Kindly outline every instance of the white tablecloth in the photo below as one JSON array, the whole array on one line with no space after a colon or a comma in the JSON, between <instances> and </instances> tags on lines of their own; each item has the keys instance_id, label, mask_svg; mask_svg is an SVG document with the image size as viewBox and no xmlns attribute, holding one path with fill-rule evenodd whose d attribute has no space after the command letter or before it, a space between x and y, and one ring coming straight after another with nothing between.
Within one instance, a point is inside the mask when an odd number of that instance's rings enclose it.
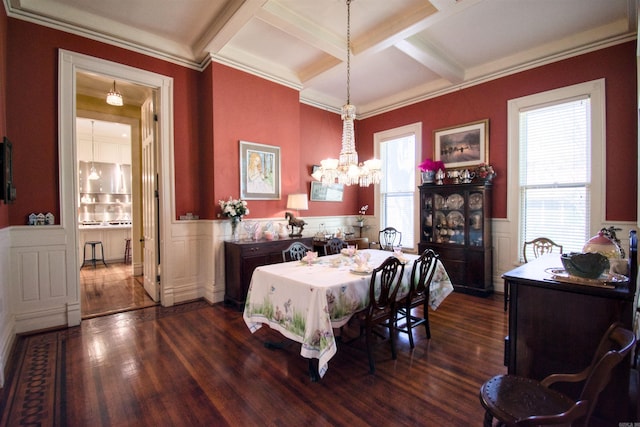
<instances>
[{"instance_id":1,"label":"white tablecloth","mask_svg":"<svg viewBox=\"0 0 640 427\"><path fill-rule=\"evenodd\" d=\"M320 376L324 375L328 367L328 362L337 350L333 329L344 325L354 313L368 305L368 292L371 276L352 273L354 266L351 258L342 254L318 258L312 265L299 261L261 266L254 270L246 301L243 317L252 334L265 323L286 337L302 344L301 355L306 358L317 358ZM429 306L434 310L454 289L442 262L438 262L430 288ZM407 295L413 262L418 256L410 254L403 254L408 260L405 266L401 289L398 295ZM369 265L377 268L388 256L394 256L392 252L366 249L360 252L370 253ZM336 257L343 261L336 267Z\"/></svg>"}]
</instances>

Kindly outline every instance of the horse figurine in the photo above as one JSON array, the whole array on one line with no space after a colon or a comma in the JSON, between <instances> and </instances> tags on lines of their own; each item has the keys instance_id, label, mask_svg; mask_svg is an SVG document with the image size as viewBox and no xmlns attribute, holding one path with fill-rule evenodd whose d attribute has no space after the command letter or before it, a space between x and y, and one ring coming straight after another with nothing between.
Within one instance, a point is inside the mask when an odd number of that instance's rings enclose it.
<instances>
[{"instance_id":1,"label":"horse figurine","mask_svg":"<svg viewBox=\"0 0 640 427\"><path fill-rule=\"evenodd\" d=\"M290 212L285 212L285 219L287 219L291 228L291 233L288 237L301 237L304 227L307 223L304 220L295 218L295 216ZM299 231L296 233L294 229L297 227Z\"/></svg>"}]
</instances>

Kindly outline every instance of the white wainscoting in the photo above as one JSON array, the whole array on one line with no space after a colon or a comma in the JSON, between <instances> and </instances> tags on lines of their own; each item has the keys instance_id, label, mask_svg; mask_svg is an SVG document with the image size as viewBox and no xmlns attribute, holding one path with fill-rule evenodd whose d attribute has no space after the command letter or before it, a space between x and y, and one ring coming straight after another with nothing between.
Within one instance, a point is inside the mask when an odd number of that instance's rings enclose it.
<instances>
[{"instance_id":1,"label":"white wainscoting","mask_svg":"<svg viewBox=\"0 0 640 427\"><path fill-rule=\"evenodd\" d=\"M174 221L171 226L171 233L167 247L167 253L161 253L161 285L162 305L167 306L203 297L211 302L211 293L215 268L213 260L213 238L214 234L213 227L214 221L199 220L195 221Z\"/></svg>"},{"instance_id":2,"label":"white wainscoting","mask_svg":"<svg viewBox=\"0 0 640 427\"><path fill-rule=\"evenodd\" d=\"M4 375L12 348L13 348L16 336L14 319L10 311L10 275L5 274L10 271L9 244L10 239L9 232L9 228L0 229L0 271L5 273L0 275L0 388L4 388L5 379Z\"/></svg>"},{"instance_id":3,"label":"white wainscoting","mask_svg":"<svg viewBox=\"0 0 640 427\"><path fill-rule=\"evenodd\" d=\"M80 309L78 283L78 277L67 277L67 272L77 265L74 248L76 244L69 244L64 228L60 226L19 226L10 228L10 256L11 308L15 323L15 332L19 333L60 326L72 326L80 324Z\"/></svg>"}]
</instances>

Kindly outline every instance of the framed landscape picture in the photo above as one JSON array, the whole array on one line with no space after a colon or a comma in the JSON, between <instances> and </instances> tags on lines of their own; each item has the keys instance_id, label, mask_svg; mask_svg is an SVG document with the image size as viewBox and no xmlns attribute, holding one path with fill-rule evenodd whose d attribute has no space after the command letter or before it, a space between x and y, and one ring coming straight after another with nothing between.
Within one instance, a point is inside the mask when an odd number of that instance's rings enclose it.
<instances>
[{"instance_id":1,"label":"framed landscape picture","mask_svg":"<svg viewBox=\"0 0 640 427\"><path fill-rule=\"evenodd\" d=\"M261 144L244 141L240 141L240 182L241 186L240 197L246 200L253 200L270 199L279 200L281 190L280 175L280 147Z\"/></svg>"},{"instance_id":2,"label":"framed landscape picture","mask_svg":"<svg viewBox=\"0 0 640 427\"><path fill-rule=\"evenodd\" d=\"M476 165L488 162L488 127L489 121L486 119L480 121L438 130L434 130L434 159L442 161L447 169L467 167Z\"/></svg>"},{"instance_id":3,"label":"framed landscape picture","mask_svg":"<svg viewBox=\"0 0 640 427\"><path fill-rule=\"evenodd\" d=\"M343 200L344 186L343 184L338 184L324 185L320 182L312 181L311 186L310 200L315 201L323 201L340 202Z\"/></svg>"}]
</instances>

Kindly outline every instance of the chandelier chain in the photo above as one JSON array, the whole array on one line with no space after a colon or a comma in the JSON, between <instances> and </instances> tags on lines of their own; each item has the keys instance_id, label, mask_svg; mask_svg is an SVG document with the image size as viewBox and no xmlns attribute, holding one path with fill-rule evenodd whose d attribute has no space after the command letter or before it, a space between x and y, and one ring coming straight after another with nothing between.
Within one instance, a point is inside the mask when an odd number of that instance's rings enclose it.
<instances>
[{"instance_id":1,"label":"chandelier chain","mask_svg":"<svg viewBox=\"0 0 640 427\"><path fill-rule=\"evenodd\" d=\"M351 53L350 30L350 10L351 0L347 0L347 58L347 104L350 104L350 62Z\"/></svg>"}]
</instances>

